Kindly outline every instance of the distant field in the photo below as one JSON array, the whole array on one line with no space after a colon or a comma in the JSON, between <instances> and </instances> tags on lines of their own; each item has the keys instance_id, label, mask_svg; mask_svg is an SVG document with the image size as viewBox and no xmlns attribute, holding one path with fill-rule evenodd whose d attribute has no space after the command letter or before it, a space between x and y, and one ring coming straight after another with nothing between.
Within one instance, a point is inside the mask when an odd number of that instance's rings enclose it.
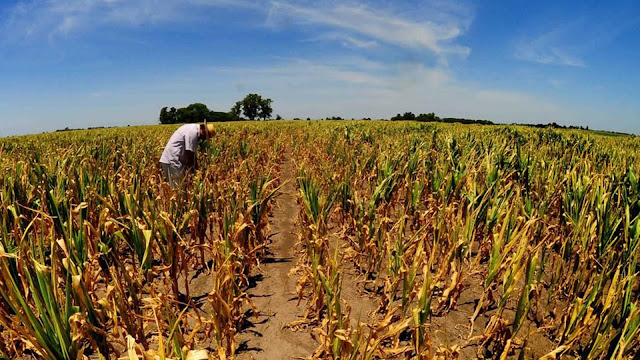
<instances>
[{"instance_id":1,"label":"distant field","mask_svg":"<svg viewBox=\"0 0 640 360\"><path fill-rule=\"evenodd\" d=\"M272 121L216 124L218 134L198 152L199 171L189 175L182 189L172 190L162 177L157 160L176 125L85 130L0 139L0 328L0 359L159 358L193 359L314 357L320 359L543 358L618 359L640 357L640 139L603 131L556 130L521 127L374 121Z\"/></svg>"},{"instance_id":2,"label":"distant field","mask_svg":"<svg viewBox=\"0 0 640 360\"><path fill-rule=\"evenodd\" d=\"M591 130L591 132L598 135L616 137L621 137L630 136L632 135L622 133L614 132L599 130Z\"/></svg>"}]
</instances>

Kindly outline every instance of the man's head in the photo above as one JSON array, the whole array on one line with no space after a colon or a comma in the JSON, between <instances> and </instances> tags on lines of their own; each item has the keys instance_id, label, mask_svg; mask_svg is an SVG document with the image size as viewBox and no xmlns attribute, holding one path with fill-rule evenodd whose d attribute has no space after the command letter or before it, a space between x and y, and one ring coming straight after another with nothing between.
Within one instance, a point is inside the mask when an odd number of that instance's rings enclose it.
<instances>
[{"instance_id":1,"label":"man's head","mask_svg":"<svg viewBox=\"0 0 640 360\"><path fill-rule=\"evenodd\" d=\"M215 130L213 124L208 124L206 121L202 124L200 124L200 131L199 138L202 140L207 140L211 138L215 135Z\"/></svg>"}]
</instances>

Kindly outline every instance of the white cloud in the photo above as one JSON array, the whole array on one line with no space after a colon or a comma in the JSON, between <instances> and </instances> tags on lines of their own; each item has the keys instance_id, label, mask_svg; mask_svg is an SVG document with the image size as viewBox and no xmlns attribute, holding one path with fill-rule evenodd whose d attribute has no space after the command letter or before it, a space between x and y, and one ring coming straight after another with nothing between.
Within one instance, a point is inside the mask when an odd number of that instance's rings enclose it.
<instances>
[{"instance_id":1,"label":"white cloud","mask_svg":"<svg viewBox=\"0 0 640 360\"><path fill-rule=\"evenodd\" d=\"M277 87L276 83L288 87L310 88L314 86L326 86L330 85L351 86L355 85L368 86L384 86L386 79L377 74L381 66L373 62L364 60L360 61L352 58L342 62L338 61L334 64L298 59L289 59L279 66L242 68L230 67L217 67L206 69L211 73L221 73L236 82L244 82L242 89L251 88L251 84L270 84Z\"/></svg>"},{"instance_id":2,"label":"white cloud","mask_svg":"<svg viewBox=\"0 0 640 360\"><path fill-rule=\"evenodd\" d=\"M361 40L351 36L344 36L343 41L343 45L348 46L348 45L352 45L358 48L369 48L377 46L378 44L376 41L372 40L367 41L365 40Z\"/></svg>"},{"instance_id":3,"label":"white cloud","mask_svg":"<svg viewBox=\"0 0 640 360\"><path fill-rule=\"evenodd\" d=\"M403 111L422 112L434 112L440 116L486 119L504 123L546 123L554 121L561 124L585 124L587 118L579 116L582 112L524 92L493 88L461 81L449 69L428 67L418 63L407 63L388 66L380 63L376 66L369 60L364 60L360 63L351 57L347 62L336 59L330 64L322 59L309 60L297 59L288 59L276 66L197 69L194 73L202 78L186 87L206 93L219 95L211 95L223 109L249 92L264 94L275 100L273 111L286 117L323 118L327 116L386 118ZM236 89L231 94L227 89Z\"/></svg>"},{"instance_id":4,"label":"white cloud","mask_svg":"<svg viewBox=\"0 0 640 360\"><path fill-rule=\"evenodd\" d=\"M526 25L522 27L524 32L520 34L514 44L514 56L519 59L538 63L580 67L588 66L589 55L601 51L601 48L614 40L622 34L638 27L640 20L638 16L638 1L592 2L583 2L572 11L558 13L553 6L549 7L544 7L536 14L532 14Z\"/></svg>"},{"instance_id":5,"label":"white cloud","mask_svg":"<svg viewBox=\"0 0 640 360\"><path fill-rule=\"evenodd\" d=\"M517 44L515 55L517 59L544 64L549 64L579 67L586 67L585 63L582 59L575 55L571 54L569 49L565 46L561 45L555 45L549 42L546 36L542 36L532 40L522 40Z\"/></svg>"},{"instance_id":6,"label":"white cloud","mask_svg":"<svg viewBox=\"0 0 640 360\"><path fill-rule=\"evenodd\" d=\"M577 67L586 67L588 62L584 60L590 53L595 51L638 23L638 17L621 5L617 4L598 11L597 16L587 13L581 13L569 14L570 18L558 20L560 24L536 31L530 27L526 28L529 33L521 35L514 44L514 55L517 59L544 64L548 64ZM540 23L546 24L549 22L540 19Z\"/></svg>"},{"instance_id":7,"label":"white cloud","mask_svg":"<svg viewBox=\"0 0 640 360\"><path fill-rule=\"evenodd\" d=\"M273 27L294 25L324 34L326 40L336 41L345 46L361 49L373 48L381 44L385 44L415 51L435 54L443 64L450 55L465 57L471 52L469 48L456 42L461 35L466 32L473 16L468 7L459 2L443 2L439 0L429 0L418 3L391 3L380 0L349 2L333 0L310 1L306 0L260 0L254 1L240 0L22 0L8 9L4 21L0 20L5 34L20 40L25 38L69 36L109 26L138 26L148 24L174 23L187 22L201 15L203 9L211 7L225 7L251 10L264 15L266 24Z\"/></svg>"},{"instance_id":8,"label":"white cloud","mask_svg":"<svg viewBox=\"0 0 640 360\"><path fill-rule=\"evenodd\" d=\"M72 34L105 26L136 26L144 24L153 24L185 21L199 14L193 10L203 6L234 7L246 8L255 6L250 1L236 0L88 0L22 0L8 9L1 23L5 36L12 37L19 40L35 37L53 37Z\"/></svg>"},{"instance_id":9,"label":"white cloud","mask_svg":"<svg viewBox=\"0 0 640 360\"><path fill-rule=\"evenodd\" d=\"M535 34L530 34L522 36L516 41L514 49L514 54L517 59L543 64L547 64L577 67L586 67L585 63L581 56L584 52L585 34L585 26L589 25L588 21L583 17L579 17L571 21L567 21L559 25Z\"/></svg>"},{"instance_id":10,"label":"white cloud","mask_svg":"<svg viewBox=\"0 0 640 360\"><path fill-rule=\"evenodd\" d=\"M319 41L327 41L338 42L345 47L350 48L367 49L375 47L379 45L378 41L359 38L359 37L341 33L339 32L329 32L307 40L308 41L316 42Z\"/></svg>"},{"instance_id":11,"label":"white cloud","mask_svg":"<svg viewBox=\"0 0 640 360\"><path fill-rule=\"evenodd\" d=\"M268 23L273 26L294 24L308 26L315 25L324 26L352 34L356 34L385 43L410 49L417 50L425 49L441 56L452 54L459 55L464 57L469 55L470 51L468 47L455 44L452 42L464 33L470 21L468 15L458 19L452 14L443 14L436 12L423 14L424 19L413 19L407 15L400 14L401 10L395 9L374 8L360 3L348 3L329 1L314 2L313 6L282 1L273 1L269 13ZM449 20L437 22L431 19L444 19Z\"/></svg>"},{"instance_id":12,"label":"white cloud","mask_svg":"<svg viewBox=\"0 0 640 360\"><path fill-rule=\"evenodd\" d=\"M323 118L327 116L341 116L345 118L387 118L399 112L411 111L417 113L435 112L439 116L484 119L505 123L550 123L586 125L592 128L605 128L623 131L640 131L636 121L637 107L612 111L607 107L587 106L575 108L523 92L471 83L458 79L451 69L431 67L418 63L387 64L354 57L327 56L327 59L281 59L274 65L223 67L216 66L195 68L171 74L155 74L89 90L78 88L77 93L30 95L16 94L3 98L11 104L2 115L7 119L21 119L1 126L5 134L35 132L65 127L108 126L157 122L158 111L164 106L184 106L196 101L205 103L215 110L226 111L239 99L252 91L274 99L274 112L287 118L300 117ZM41 103L37 108L26 104L34 96L39 96ZM41 122L42 118L51 119L46 124Z\"/></svg>"}]
</instances>

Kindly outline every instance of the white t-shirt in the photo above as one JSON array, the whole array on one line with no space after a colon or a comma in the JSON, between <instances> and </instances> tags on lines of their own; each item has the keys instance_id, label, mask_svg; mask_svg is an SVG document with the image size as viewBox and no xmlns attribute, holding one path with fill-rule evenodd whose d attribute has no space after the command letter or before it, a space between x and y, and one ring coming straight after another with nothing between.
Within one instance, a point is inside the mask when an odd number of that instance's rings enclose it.
<instances>
[{"instance_id":1,"label":"white t-shirt","mask_svg":"<svg viewBox=\"0 0 640 360\"><path fill-rule=\"evenodd\" d=\"M160 159L160 163L162 163L170 165L177 169L184 170L185 162L185 151L190 151L195 153L198 145L200 125L198 124L184 124L174 132L167 144Z\"/></svg>"}]
</instances>

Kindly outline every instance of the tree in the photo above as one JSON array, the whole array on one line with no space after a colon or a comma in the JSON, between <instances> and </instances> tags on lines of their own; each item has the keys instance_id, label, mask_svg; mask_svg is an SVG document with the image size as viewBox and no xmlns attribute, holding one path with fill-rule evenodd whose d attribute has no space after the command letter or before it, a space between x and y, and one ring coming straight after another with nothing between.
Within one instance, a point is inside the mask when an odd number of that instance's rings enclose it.
<instances>
[{"instance_id":1,"label":"tree","mask_svg":"<svg viewBox=\"0 0 640 360\"><path fill-rule=\"evenodd\" d=\"M176 109L175 107L171 107L168 111L166 106L160 110L159 120L161 124L190 123L200 122L204 120L212 121L209 109L203 103L195 103L183 108Z\"/></svg>"},{"instance_id":2,"label":"tree","mask_svg":"<svg viewBox=\"0 0 640 360\"><path fill-rule=\"evenodd\" d=\"M260 103L259 115L258 116L264 120L268 119L266 118L271 118L272 110L271 106L272 100L270 99L262 99Z\"/></svg>"},{"instance_id":3,"label":"tree","mask_svg":"<svg viewBox=\"0 0 640 360\"><path fill-rule=\"evenodd\" d=\"M406 112L402 115L398 114L390 119L393 121L400 120L415 120L416 118L416 116L411 112Z\"/></svg>"},{"instance_id":4,"label":"tree","mask_svg":"<svg viewBox=\"0 0 640 360\"><path fill-rule=\"evenodd\" d=\"M231 108L230 113L239 119L241 115L242 109L242 103L241 101L237 101L234 106Z\"/></svg>"},{"instance_id":5,"label":"tree","mask_svg":"<svg viewBox=\"0 0 640 360\"><path fill-rule=\"evenodd\" d=\"M258 116L258 112L261 104L262 99L260 95L256 94L249 94L241 101L244 115L250 120L254 120Z\"/></svg>"},{"instance_id":6,"label":"tree","mask_svg":"<svg viewBox=\"0 0 640 360\"><path fill-rule=\"evenodd\" d=\"M241 111L249 120L255 120L256 118L260 118L264 120L271 117L272 111L271 105L272 101L271 99L263 99L260 95L256 94L248 94L243 100L239 101L232 107L231 112L239 115Z\"/></svg>"},{"instance_id":7,"label":"tree","mask_svg":"<svg viewBox=\"0 0 640 360\"><path fill-rule=\"evenodd\" d=\"M441 120L434 114L436 113L430 112L432 113L424 114L419 114L415 119L419 121L432 122Z\"/></svg>"},{"instance_id":8,"label":"tree","mask_svg":"<svg viewBox=\"0 0 640 360\"><path fill-rule=\"evenodd\" d=\"M204 121L215 121L219 122L236 121L241 120L242 111L246 117L252 120L257 118L266 119L271 118L272 110L271 105L273 100L269 99L263 99L260 95L254 94L249 94L243 100L236 102L229 112L224 112L209 110L205 104L201 103L194 103L182 108L171 107L170 109L163 107L160 112L159 121L162 124L191 123L196 123Z\"/></svg>"},{"instance_id":9,"label":"tree","mask_svg":"<svg viewBox=\"0 0 640 360\"><path fill-rule=\"evenodd\" d=\"M231 112L226 112L210 111L209 121L222 122L237 121L238 117L234 114Z\"/></svg>"},{"instance_id":10,"label":"tree","mask_svg":"<svg viewBox=\"0 0 640 360\"><path fill-rule=\"evenodd\" d=\"M406 120L415 120L416 117L415 116L412 112L405 112L403 115L403 119Z\"/></svg>"},{"instance_id":11,"label":"tree","mask_svg":"<svg viewBox=\"0 0 640 360\"><path fill-rule=\"evenodd\" d=\"M168 111L168 107L163 107L160 112L159 118L159 122L162 124L174 124L179 122L178 116L177 114L177 110L175 107L171 107Z\"/></svg>"},{"instance_id":12,"label":"tree","mask_svg":"<svg viewBox=\"0 0 640 360\"><path fill-rule=\"evenodd\" d=\"M171 118L171 123L178 123L177 113L177 109L175 107L171 107L169 112L170 120Z\"/></svg>"},{"instance_id":13,"label":"tree","mask_svg":"<svg viewBox=\"0 0 640 360\"><path fill-rule=\"evenodd\" d=\"M185 108L181 108L177 110L177 118L178 122L183 123L193 123L200 122L204 120L210 120L210 111L206 105L201 103L195 103L190 105Z\"/></svg>"},{"instance_id":14,"label":"tree","mask_svg":"<svg viewBox=\"0 0 640 360\"><path fill-rule=\"evenodd\" d=\"M159 122L162 124L169 124L173 123L173 119L172 119L170 114L167 110L167 107L163 107L160 112L159 118Z\"/></svg>"}]
</instances>

